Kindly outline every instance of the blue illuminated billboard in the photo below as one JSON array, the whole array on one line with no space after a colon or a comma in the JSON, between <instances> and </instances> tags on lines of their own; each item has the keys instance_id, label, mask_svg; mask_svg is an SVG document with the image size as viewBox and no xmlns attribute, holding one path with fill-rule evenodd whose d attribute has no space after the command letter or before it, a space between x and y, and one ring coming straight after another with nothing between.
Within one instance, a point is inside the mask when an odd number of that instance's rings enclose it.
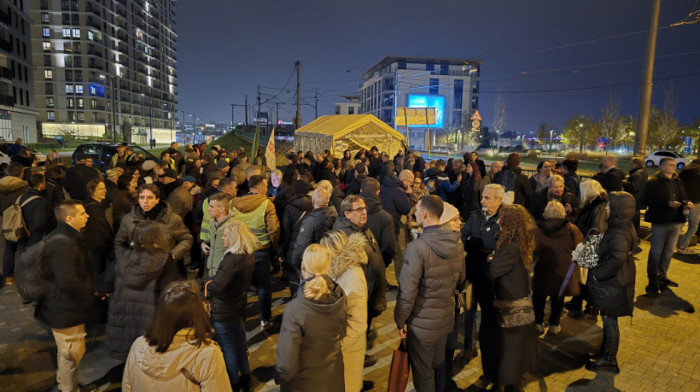
<instances>
[{"instance_id":1,"label":"blue illuminated billboard","mask_svg":"<svg viewBox=\"0 0 700 392\"><path fill-rule=\"evenodd\" d=\"M89 95L93 96L104 97L105 97L105 88L103 85L95 84L90 84L89 87Z\"/></svg>"},{"instance_id":2,"label":"blue illuminated billboard","mask_svg":"<svg viewBox=\"0 0 700 392\"><path fill-rule=\"evenodd\" d=\"M444 124L445 96L435 95L412 94L408 96L408 108L422 108L431 107L435 108L436 124L430 126L430 128L443 128ZM425 128L425 125L410 125L410 127L418 127Z\"/></svg>"}]
</instances>

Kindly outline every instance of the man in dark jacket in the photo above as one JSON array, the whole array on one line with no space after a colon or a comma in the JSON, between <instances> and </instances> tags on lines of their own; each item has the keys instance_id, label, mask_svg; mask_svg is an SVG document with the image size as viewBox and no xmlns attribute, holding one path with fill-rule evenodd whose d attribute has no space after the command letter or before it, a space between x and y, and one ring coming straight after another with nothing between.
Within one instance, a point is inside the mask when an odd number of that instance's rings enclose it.
<instances>
[{"instance_id":1,"label":"man in dark jacket","mask_svg":"<svg viewBox=\"0 0 700 392\"><path fill-rule=\"evenodd\" d=\"M388 267L394 257L396 246L396 237L394 227L395 227L392 216L388 212L383 209L382 202L379 196L380 192L380 184L378 180L374 178L368 178L363 181L361 191L361 195L364 199L367 207L368 220L367 225L377 240L379 244L385 267Z\"/></svg>"},{"instance_id":2,"label":"man in dark jacket","mask_svg":"<svg viewBox=\"0 0 700 392\"><path fill-rule=\"evenodd\" d=\"M520 156L516 153L510 153L506 160L506 163L502 170L495 175L494 179L494 183L502 185L505 188L506 192L513 192L513 203L529 208L532 202L534 196L534 192L527 177L522 173L522 169L519 167L520 161Z\"/></svg>"},{"instance_id":3,"label":"man in dark jacket","mask_svg":"<svg viewBox=\"0 0 700 392\"><path fill-rule=\"evenodd\" d=\"M292 298L298 289L300 280L299 272L293 265L292 260L294 247L304 218L313 210L312 200L308 193L312 189L310 184L304 180L297 180L294 184L294 196L286 206L281 217L281 234L277 249L277 258L283 268L283 274L289 283L290 295Z\"/></svg>"},{"instance_id":4,"label":"man in dark jacket","mask_svg":"<svg viewBox=\"0 0 700 392\"><path fill-rule=\"evenodd\" d=\"M340 214L333 225L333 229L340 229L348 236L356 232L361 233L366 237L367 241L365 248L368 258L368 262L364 269L367 282L368 292L368 315L367 319L368 331L368 335L374 335L369 333L371 330L371 320L381 314L386 308L386 300L385 296L386 290L385 268L379 245L371 230L367 226L367 207L363 197L356 195L350 195L342 201ZM368 345L371 345L372 338L368 338Z\"/></svg>"},{"instance_id":5,"label":"man in dark jacket","mask_svg":"<svg viewBox=\"0 0 700 392\"><path fill-rule=\"evenodd\" d=\"M29 187L19 199L20 204L28 201L22 208L22 213L26 226L30 233L29 237L19 242L19 248L21 252L28 247L38 242L47 234L56 228L56 219L51 207L41 195L45 188L45 178L40 174L30 174L28 181Z\"/></svg>"},{"instance_id":6,"label":"man in dark jacket","mask_svg":"<svg viewBox=\"0 0 700 392\"><path fill-rule=\"evenodd\" d=\"M27 182L22 179L24 172L24 168L21 164L15 163L11 163L7 170L7 176L0 178L0 213L4 212L9 206L16 202L19 197L25 192L28 186ZM3 255L3 276L0 280L0 288L5 283L10 284L14 284L14 277L15 255L18 248L18 243L6 240L3 238L5 245Z\"/></svg>"},{"instance_id":7,"label":"man in dark jacket","mask_svg":"<svg viewBox=\"0 0 700 392\"><path fill-rule=\"evenodd\" d=\"M600 168L601 166L601 171L592 178L597 181L598 181L607 192L618 191L623 191L623 182L625 178L624 172L620 169L616 167L618 159L616 155L608 155L602 158Z\"/></svg>"},{"instance_id":8,"label":"man in dark jacket","mask_svg":"<svg viewBox=\"0 0 700 392\"><path fill-rule=\"evenodd\" d=\"M292 263L298 272L301 270L302 255L308 246L314 243L318 243L325 233L331 229L337 217L337 212L334 207L329 206L330 195L326 189L322 187L318 187L313 193L312 198L312 204L314 209L303 219L294 246L292 257Z\"/></svg>"},{"instance_id":9,"label":"man in dark jacket","mask_svg":"<svg viewBox=\"0 0 700 392\"><path fill-rule=\"evenodd\" d=\"M576 173L578 166L578 160L574 158L569 158L562 161L562 174L565 182L565 186L568 191L572 193L578 198L580 195L580 177Z\"/></svg>"},{"instance_id":10,"label":"man in dark jacket","mask_svg":"<svg viewBox=\"0 0 700 392\"><path fill-rule=\"evenodd\" d=\"M86 185L89 180L93 178L99 178L99 172L95 169L85 165L85 160L86 158L83 154L76 157L77 164L67 169L64 180L64 187L72 199L84 200L88 197Z\"/></svg>"},{"instance_id":11,"label":"man in dark jacket","mask_svg":"<svg viewBox=\"0 0 700 392\"><path fill-rule=\"evenodd\" d=\"M360 192L362 182L367 178L367 168L365 164L360 162L355 167L356 175L354 179L348 184L347 191L347 195L358 195Z\"/></svg>"},{"instance_id":12,"label":"man in dark jacket","mask_svg":"<svg viewBox=\"0 0 700 392\"><path fill-rule=\"evenodd\" d=\"M416 391L443 391L448 376L445 361L445 353L448 334L452 331L455 307L454 292L458 284L464 282L465 276L464 254L458 232L447 231L438 224L444 208L442 200L434 195L423 196L416 207L416 223L424 229L419 238L407 245L404 260L404 264L399 281L399 292L397 297L394 318L401 338L407 338L407 345Z\"/></svg>"},{"instance_id":13,"label":"man in dark jacket","mask_svg":"<svg viewBox=\"0 0 700 392\"><path fill-rule=\"evenodd\" d=\"M691 250L688 247L692 238L698 230L698 224L700 220L700 159L695 159L692 163L684 168L680 173L679 177L685 187L689 201L693 203L693 207L689 210L688 217L688 230L680 240L678 246L679 253L686 254L696 254Z\"/></svg>"},{"instance_id":14,"label":"man in dark jacket","mask_svg":"<svg viewBox=\"0 0 700 392\"><path fill-rule=\"evenodd\" d=\"M410 196L413 192L414 174L409 170L402 170L397 178L395 175L387 176L383 179L379 196L381 200L384 210L392 216L396 238L396 250L394 258L395 277L400 276L400 270L403 263L403 250L400 245L400 237L403 236L405 243L409 242L407 236L407 227L401 222L402 216L409 214L414 204Z\"/></svg>"},{"instance_id":15,"label":"man in dark jacket","mask_svg":"<svg viewBox=\"0 0 700 392\"><path fill-rule=\"evenodd\" d=\"M654 295L667 286L678 287L677 283L667 278L667 274L671 259L674 252L680 231L685 221L684 210L689 210L693 208L693 203L688 200L685 188L683 184L676 174L676 161L672 158L662 158L660 164L660 171L647 183L645 191L645 203L648 207L644 219L651 224L650 248L647 265L647 272L649 283L646 289L647 293Z\"/></svg>"},{"instance_id":16,"label":"man in dark jacket","mask_svg":"<svg viewBox=\"0 0 700 392\"><path fill-rule=\"evenodd\" d=\"M446 202L451 194L459 189L459 186L462 180L461 174L458 174L454 181L450 181L448 174L445 171L447 165L444 160L441 159L437 161L436 166L425 171L425 177L424 181L428 187L431 193L438 194L442 200Z\"/></svg>"},{"instance_id":17,"label":"man in dark jacket","mask_svg":"<svg viewBox=\"0 0 700 392\"><path fill-rule=\"evenodd\" d=\"M648 176L644 169L644 163L641 157L633 157L630 163L630 170L629 175L625 183L628 184L627 191L633 195L636 201L636 213L633 219L633 223L638 236L640 235L640 221L641 217L640 210L645 209L644 198L644 193L648 179Z\"/></svg>"},{"instance_id":18,"label":"man in dark jacket","mask_svg":"<svg viewBox=\"0 0 700 392\"><path fill-rule=\"evenodd\" d=\"M79 391L78 376L78 366L85 352L85 323L94 300L92 289L93 277L87 258L88 249L82 238L80 231L86 224L88 216L79 200L66 200L59 203L55 210L56 218L59 222L58 226L50 235L46 246L44 258L45 270L44 275L45 287L44 294L39 298L35 313L35 317L51 329L57 346L57 379L59 391Z\"/></svg>"}]
</instances>

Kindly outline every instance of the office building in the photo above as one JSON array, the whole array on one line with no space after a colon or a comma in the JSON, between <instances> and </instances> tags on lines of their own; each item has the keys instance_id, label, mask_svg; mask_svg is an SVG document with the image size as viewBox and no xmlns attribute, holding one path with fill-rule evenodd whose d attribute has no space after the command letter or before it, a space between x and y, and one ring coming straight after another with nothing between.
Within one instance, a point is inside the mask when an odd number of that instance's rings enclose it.
<instances>
[{"instance_id":1,"label":"office building","mask_svg":"<svg viewBox=\"0 0 700 392\"><path fill-rule=\"evenodd\" d=\"M350 95L345 95L340 97L344 100L343 101L335 103L335 114L338 115L356 114L360 114L360 96Z\"/></svg>"},{"instance_id":2,"label":"office building","mask_svg":"<svg viewBox=\"0 0 700 392\"><path fill-rule=\"evenodd\" d=\"M175 140L177 72L176 65L175 0L24 0L31 3L32 38L35 92L40 134L46 137L69 134L81 137L95 137L145 143L152 137L161 143Z\"/></svg>"},{"instance_id":3,"label":"office building","mask_svg":"<svg viewBox=\"0 0 700 392\"><path fill-rule=\"evenodd\" d=\"M481 60L442 58L387 56L372 66L361 75L365 79L360 88L360 112L374 115L407 137L410 147L414 149L425 149L428 145L427 135L430 135L432 149L454 149L454 138L448 144L448 136L471 130L471 116L479 107L479 85ZM435 108L436 123L432 125L411 125L407 136L406 126L396 126L397 108L410 107L416 108L431 107Z\"/></svg>"},{"instance_id":4,"label":"office building","mask_svg":"<svg viewBox=\"0 0 700 392\"><path fill-rule=\"evenodd\" d=\"M37 142L36 118L37 114L34 105L34 92L32 58L32 44L30 32L31 23L28 0L3 0L0 4L0 140L7 140L12 141L18 138L23 138L25 143Z\"/></svg>"}]
</instances>

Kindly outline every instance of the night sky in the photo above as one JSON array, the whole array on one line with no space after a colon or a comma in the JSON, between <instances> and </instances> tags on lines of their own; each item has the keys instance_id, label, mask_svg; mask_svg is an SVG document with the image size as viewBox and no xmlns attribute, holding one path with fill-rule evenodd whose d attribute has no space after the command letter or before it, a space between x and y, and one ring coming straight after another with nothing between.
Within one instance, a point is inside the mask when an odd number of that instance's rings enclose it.
<instances>
[{"instance_id":1,"label":"night sky","mask_svg":"<svg viewBox=\"0 0 700 392\"><path fill-rule=\"evenodd\" d=\"M319 96L318 115L332 114L340 95L357 94L362 72L386 55L468 58L482 60L480 107L485 126L491 126L493 106L497 90L504 93L507 110L506 129L524 131L535 130L544 121L560 130L566 120L578 113L600 117L602 109L611 96L620 103L622 113L636 116L651 0L596 0L578 1L546 0L527 1L483 0L390 1L268 0L241 1L200 0L177 2L179 109L204 121L231 122L231 103L243 104L246 93L250 105L255 103L258 85L262 86L262 101L279 102L279 119L290 122L294 112L295 78L292 74L295 60L301 61L302 113L303 125L314 119L314 96L317 88ZM677 116L683 125L700 116L700 23L678 27L662 28L686 18L691 11L700 9L700 2L693 0L662 0L654 75L653 103L662 107L666 89L673 88L677 101ZM275 104L268 103L262 106L275 120ZM244 109L235 108L235 122L243 121Z\"/></svg>"}]
</instances>

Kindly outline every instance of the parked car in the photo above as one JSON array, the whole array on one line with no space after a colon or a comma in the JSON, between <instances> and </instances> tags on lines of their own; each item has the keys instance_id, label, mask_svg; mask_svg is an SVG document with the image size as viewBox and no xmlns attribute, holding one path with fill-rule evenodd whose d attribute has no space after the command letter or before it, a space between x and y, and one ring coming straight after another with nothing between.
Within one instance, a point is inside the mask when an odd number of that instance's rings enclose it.
<instances>
[{"instance_id":1,"label":"parked car","mask_svg":"<svg viewBox=\"0 0 700 392\"><path fill-rule=\"evenodd\" d=\"M678 169L683 169L688 162L687 158L681 155L671 151L660 150L654 152L645 159L645 163L647 167L659 166L661 159L668 157L675 159L676 163Z\"/></svg>"},{"instance_id":2,"label":"parked car","mask_svg":"<svg viewBox=\"0 0 700 392\"><path fill-rule=\"evenodd\" d=\"M4 177L11 162L10 156L4 152L0 151L0 177Z\"/></svg>"},{"instance_id":3,"label":"parked car","mask_svg":"<svg viewBox=\"0 0 700 392\"><path fill-rule=\"evenodd\" d=\"M14 142L4 141L5 142L0 142L0 153L1 153L9 158L10 158L9 151L10 146L14 144ZM23 149L28 149L33 154L38 157L39 161L39 164L43 164L46 159L46 155L39 153L35 150L31 149L24 145L22 145ZM1 163L4 160L0 160Z\"/></svg>"},{"instance_id":4,"label":"parked car","mask_svg":"<svg viewBox=\"0 0 700 392\"><path fill-rule=\"evenodd\" d=\"M76 156L81 154L93 159L93 167L104 173L109 168L112 157L117 153L117 148L118 144L104 143L87 143L79 146L75 149L72 155L71 160L72 165L76 165ZM130 145L136 155L140 154L145 156L145 160L159 160L156 157L146 150L138 146Z\"/></svg>"}]
</instances>

